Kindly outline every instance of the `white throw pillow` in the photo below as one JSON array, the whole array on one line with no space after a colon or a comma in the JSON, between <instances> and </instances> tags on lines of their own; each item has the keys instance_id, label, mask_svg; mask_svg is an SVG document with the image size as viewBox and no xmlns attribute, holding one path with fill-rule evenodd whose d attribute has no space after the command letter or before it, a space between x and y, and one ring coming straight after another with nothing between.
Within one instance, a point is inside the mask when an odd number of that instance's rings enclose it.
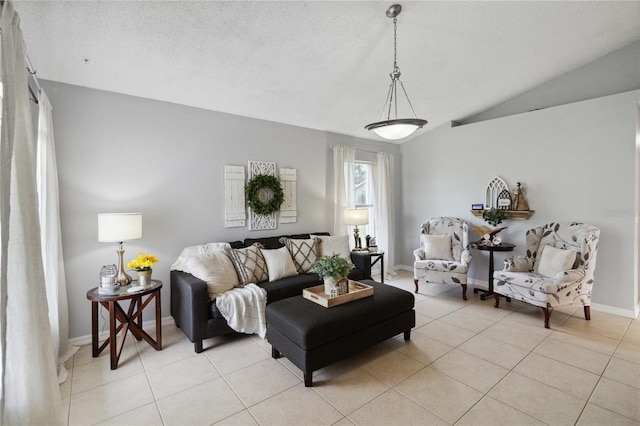
<instances>
[{"instance_id":1,"label":"white throw pillow","mask_svg":"<svg viewBox=\"0 0 640 426\"><path fill-rule=\"evenodd\" d=\"M215 299L218 295L231 289L239 284L238 276L234 266L225 250L219 249L187 258L185 264L192 275L206 282L209 296L211 300Z\"/></svg>"},{"instance_id":2,"label":"white throw pillow","mask_svg":"<svg viewBox=\"0 0 640 426\"><path fill-rule=\"evenodd\" d=\"M186 262L188 258L202 254L223 249L223 250L230 246L229 243L223 242L218 242L214 243L210 243L201 245L193 246L188 247L184 248L182 252L178 258L173 264L170 269L189 273L186 266Z\"/></svg>"},{"instance_id":3,"label":"white throw pillow","mask_svg":"<svg viewBox=\"0 0 640 426\"><path fill-rule=\"evenodd\" d=\"M261 249L262 254L266 262L269 276L269 282L275 281L282 278L298 275L295 264L287 247L281 247L283 248L269 250Z\"/></svg>"},{"instance_id":4,"label":"white throw pillow","mask_svg":"<svg viewBox=\"0 0 640 426\"><path fill-rule=\"evenodd\" d=\"M319 249L319 256L323 256L327 255L338 254L339 256L350 260L350 256L351 254L349 244L349 235L338 236L310 235L311 238L317 238L320 240Z\"/></svg>"},{"instance_id":5,"label":"white throw pillow","mask_svg":"<svg viewBox=\"0 0 640 426\"><path fill-rule=\"evenodd\" d=\"M572 269L576 259L577 251L571 250L559 249L549 245L543 246L543 248L538 265L538 274L554 278L558 272Z\"/></svg>"},{"instance_id":6,"label":"white throw pillow","mask_svg":"<svg viewBox=\"0 0 640 426\"><path fill-rule=\"evenodd\" d=\"M450 235L427 235L423 234L421 237L426 259L441 260L447 260L451 261L454 260L452 254L452 244Z\"/></svg>"}]
</instances>

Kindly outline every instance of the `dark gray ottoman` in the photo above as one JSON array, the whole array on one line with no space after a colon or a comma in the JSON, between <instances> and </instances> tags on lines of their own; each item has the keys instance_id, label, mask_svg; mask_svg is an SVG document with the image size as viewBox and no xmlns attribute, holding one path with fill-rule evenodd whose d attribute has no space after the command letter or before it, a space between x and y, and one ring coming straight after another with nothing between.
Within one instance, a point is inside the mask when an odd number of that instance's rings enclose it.
<instances>
[{"instance_id":1,"label":"dark gray ottoman","mask_svg":"<svg viewBox=\"0 0 640 426\"><path fill-rule=\"evenodd\" d=\"M404 333L405 340L410 340L410 331L415 325L414 296L410 292L370 280L361 281L374 287L374 295L331 308L326 308L306 299L302 295L277 301L266 306L267 338L272 347L272 357L278 358L283 355L304 372L305 386L312 387L312 372L334 362L356 354L397 334Z\"/></svg>"}]
</instances>

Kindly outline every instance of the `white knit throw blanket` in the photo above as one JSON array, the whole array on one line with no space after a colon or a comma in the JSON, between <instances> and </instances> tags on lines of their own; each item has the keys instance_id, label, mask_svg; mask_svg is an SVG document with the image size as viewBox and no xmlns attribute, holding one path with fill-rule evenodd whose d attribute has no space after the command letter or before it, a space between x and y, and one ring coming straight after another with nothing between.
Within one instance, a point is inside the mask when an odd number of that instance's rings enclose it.
<instances>
[{"instance_id":1,"label":"white knit throw blanket","mask_svg":"<svg viewBox=\"0 0 640 426\"><path fill-rule=\"evenodd\" d=\"M257 334L264 339L266 335L266 318L265 314L266 300L266 291L251 282L242 288L234 288L223 293L217 296L216 300L216 304L222 316L226 319L229 326L236 331L249 334Z\"/></svg>"}]
</instances>

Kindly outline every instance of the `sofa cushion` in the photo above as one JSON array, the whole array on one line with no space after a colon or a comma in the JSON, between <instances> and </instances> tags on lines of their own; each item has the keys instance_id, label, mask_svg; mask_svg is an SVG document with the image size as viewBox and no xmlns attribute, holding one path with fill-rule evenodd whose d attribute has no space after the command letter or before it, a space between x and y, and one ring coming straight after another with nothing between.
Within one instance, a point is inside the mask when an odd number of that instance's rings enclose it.
<instances>
[{"instance_id":1,"label":"sofa cushion","mask_svg":"<svg viewBox=\"0 0 640 426\"><path fill-rule=\"evenodd\" d=\"M258 283L258 286L264 288L267 292L267 304L271 303L278 300L301 295L303 289L324 284L315 273L310 273L308 274L301 274L294 276L285 278L272 282L268 282Z\"/></svg>"},{"instance_id":2,"label":"sofa cushion","mask_svg":"<svg viewBox=\"0 0 640 426\"><path fill-rule=\"evenodd\" d=\"M424 258L432 260L447 260L451 261L454 260L452 254L452 246L451 235L437 235L421 234L422 245L424 250Z\"/></svg>"},{"instance_id":3,"label":"sofa cushion","mask_svg":"<svg viewBox=\"0 0 640 426\"><path fill-rule=\"evenodd\" d=\"M297 270L289 251L286 247L280 247L282 248L269 250L261 249L262 254L265 259L267 266L269 278L269 283L283 278L298 275Z\"/></svg>"},{"instance_id":4,"label":"sofa cushion","mask_svg":"<svg viewBox=\"0 0 640 426\"><path fill-rule=\"evenodd\" d=\"M187 258L185 266L186 266L190 274L201 280L206 282L209 298L214 299L220 294L238 285L239 281L234 265L224 249L219 249Z\"/></svg>"},{"instance_id":5,"label":"sofa cushion","mask_svg":"<svg viewBox=\"0 0 640 426\"><path fill-rule=\"evenodd\" d=\"M319 242L318 247L319 247L318 254L319 257L326 255L337 254L341 257L350 260L350 255L351 253L349 243L349 235L338 236L310 235L313 238L318 238Z\"/></svg>"},{"instance_id":6,"label":"sofa cushion","mask_svg":"<svg viewBox=\"0 0 640 426\"><path fill-rule=\"evenodd\" d=\"M307 273L311 272L311 267L318 257L318 238L302 239L295 239L284 237L279 240L286 246L290 253L296 266L298 273Z\"/></svg>"},{"instance_id":7,"label":"sofa cushion","mask_svg":"<svg viewBox=\"0 0 640 426\"><path fill-rule=\"evenodd\" d=\"M280 248L284 246L284 244L280 242L281 237L266 237L262 238L246 238L244 241L245 246L248 247L256 243L260 243L265 249L275 249Z\"/></svg>"},{"instance_id":8,"label":"sofa cushion","mask_svg":"<svg viewBox=\"0 0 640 426\"><path fill-rule=\"evenodd\" d=\"M214 242L216 243L211 243L187 247L183 249L177 260L173 263L170 269L190 273L186 266L186 262L190 257L195 256L217 250L224 249L230 247L229 243L223 242Z\"/></svg>"},{"instance_id":9,"label":"sofa cushion","mask_svg":"<svg viewBox=\"0 0 640 426\"><path fill-rule=\"evenodd\" d=\"M257 283L268 280L268 272L266 263L260 249L262 248L261 244L257 243L252 246L240 249L227 248L227 252L233 263L235 268L241 285L243 286L250 283Z\"/></svg>"},{"instance_id":10,"label":"sofa cushion","mask_svg":"<svg viewBox=\"0 0 640 426\"><path fill-rule=\"evenodd\" d=\"M576 251L556 248L549 245L543 247L540 259L536 265L538 273L544 276L555 278L558 272L572 269L576 259Z\"/></svg>"}]
</instances>

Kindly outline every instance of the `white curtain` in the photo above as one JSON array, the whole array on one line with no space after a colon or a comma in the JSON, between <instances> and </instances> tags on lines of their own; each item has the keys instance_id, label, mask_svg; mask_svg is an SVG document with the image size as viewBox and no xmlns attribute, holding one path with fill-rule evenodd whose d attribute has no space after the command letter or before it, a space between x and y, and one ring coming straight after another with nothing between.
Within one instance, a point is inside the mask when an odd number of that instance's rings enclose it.
<instances>
[{"instance_id":1,"label":"white curtain","mask_svg":"<svg viewBox=\"0 0 640 426\"><path fill-rule=\"evenodd\" d=\"M37 153L37 186L39 201L42 252L45 282L49 312L49 318L54 356L57 361L58 383L64 383L69 373L63 364L79 349L68 345L68 306L64 268L59 210L59 200L57 170L52 117L52 106L45 92L41 90L39 94L39 111Z\"/></svg>"},{"instance_id":2,"label":"white curtain","mask_svg":"<svg viewBox=\"0 0 640 426\"><path fill-rule=\"evenodd\" d=\"M348 235L348 229L344 222L344 212L345 208L355 208L354 181L355 149L344 146L333 146L334 172L334 235Z\"/></svg>"},{"instance_id":3,"label":"white curtain","mask_svg":"<svg viewBox=\"0 0 640 426\"><path fill-rule=\"evenodd\" d=\"M394 227L395 219L394 210L395 204L393 196L393 168L394 158L392 154L380 152L377 155L377 161L373 168L374 179L375 199L374 205L376 222L376 227L375 232L378 247L384 250L384 265L385 275L396 275L392 269L395 264L395 245L394 241L395 231Z\"/></svg>"},{"instance_id":4,"label":"white curtain","mask_svg":"<svg viewBox=\"0 0 640 426\"><path fill-rule=\"evenodd\" d=\"M1 422L8 425L33 424L62 424L61 401L52 346L41 252L35 165L35 148L28 95L25 46L19 25L20 20L11 2L6 0L1 5L0 19L1 35L1 64L4 93L3 100L3 113L0 140L0 338L2 361L2 378L0 394L2 404Z\"/></svg>"}]
</instances>

